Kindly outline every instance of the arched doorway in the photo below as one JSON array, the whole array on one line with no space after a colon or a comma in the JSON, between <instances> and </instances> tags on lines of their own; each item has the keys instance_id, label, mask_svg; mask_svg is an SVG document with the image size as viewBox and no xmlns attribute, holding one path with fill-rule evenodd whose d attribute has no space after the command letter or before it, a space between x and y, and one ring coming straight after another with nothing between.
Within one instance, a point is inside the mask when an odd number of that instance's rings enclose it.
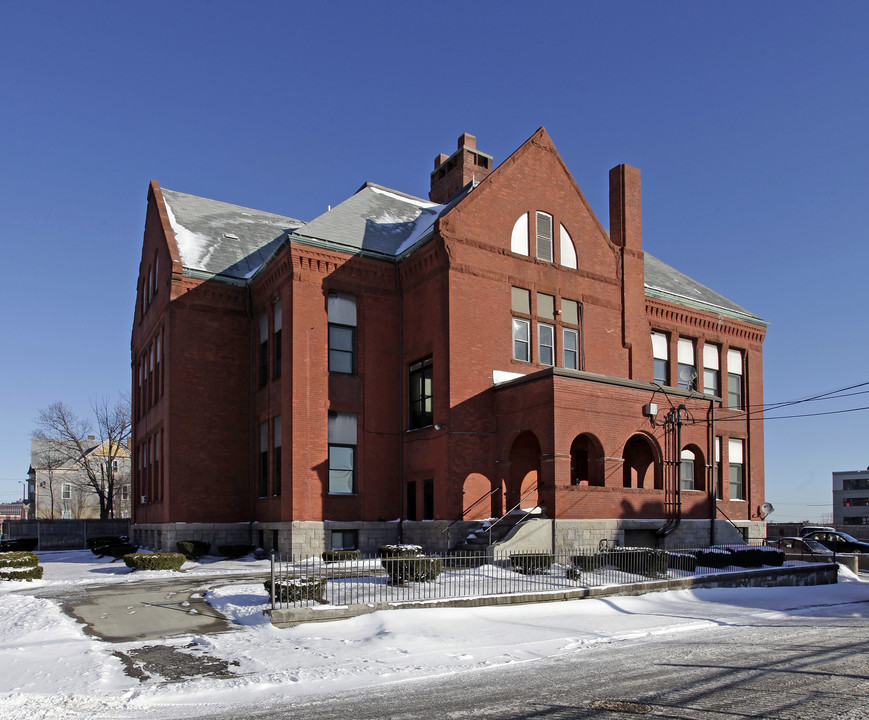
<instances>
[{"instance_id":1,"label":"arched doorway","mask_svg":"<svg viewBox=\"0 0 869 720\"><path fill-rule=\"evenodd\" d=\"M538 479L539 477L541 450L539 442L533 433L527 431L520 434L513 443L510 452L510 473L506 511L519 504L521 508L533 508L539 505Z\"/></svg>"},{"instance_id":2,"label":"arched doorway","mask_svg":"<svg viewBox=\"0 0 869 720\"><path fill-rule=\"evenodd\" d=\"M493 509L494 496L500 493L492 493L493 488L491 482L484 475L477 473L471 473L466 478L463 484L463 520L483 520L494 516Z\"/></svg>"},{"instance_id":3,"label":"arched doorway","mask_svg":"<svg viewBox=\"0 0 869 720\"><path fill-rule=\"evenodd\" d=\"M570 481L571 485L604 486L604 456L602 446L595 436L585 433L578 436L573 440L570 450L570 470L571 474Z\"/></svg>"},{"instance_id":4,"label":"arched doorway","mask_svg":"<svg viewBox=\"0 0 869 720\"><path fill-rule=\"evenodd\" d=\"M688 445L680 452L680 466L679 470L680 486L680 490L705 490L705 466L702 451L697 447L693 445Z\"/></svg>"},{"instance_id":5,"label":"arched doorway","mask_svg":"<svg viewBox=\"0 0 869 720\"><path fill-rule=\"evenodd\" d=\"M663 489L663 479L658 449L646 435L638 434L631 437L625 445L623 453L623 487L628 488L648 488Z\"/></svg>"}]
</instances>

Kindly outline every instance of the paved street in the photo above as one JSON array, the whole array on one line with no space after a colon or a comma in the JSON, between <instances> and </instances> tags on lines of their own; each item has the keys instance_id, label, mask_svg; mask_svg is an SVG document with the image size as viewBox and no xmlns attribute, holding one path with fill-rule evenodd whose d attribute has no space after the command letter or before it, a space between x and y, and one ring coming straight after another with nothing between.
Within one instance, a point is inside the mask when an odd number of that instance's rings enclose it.
<instances>
[{"instance_id":1,"label":"paved street","mask_svg":"<svg viewBox=\"0 0 869 720\"><path fill-rule=\"evenodd\" d=\"M788 618L771 613L768 619L754 619L743 625L639 639L635 642L606 643L572 651L558 658L445 677L436 681L399 683L368 692L348 693L339 698L257 710L245 715L240 708L233 713L235 718L278 718L343 717L358 720L429 718L511 720L521 718L563 720L578 718L625 718L637 713L647 717L741 720L747 718L849 720L869 717L869 640L866 633L869 604L860 603L808 610Z\"/></svg>"}]
</instances>

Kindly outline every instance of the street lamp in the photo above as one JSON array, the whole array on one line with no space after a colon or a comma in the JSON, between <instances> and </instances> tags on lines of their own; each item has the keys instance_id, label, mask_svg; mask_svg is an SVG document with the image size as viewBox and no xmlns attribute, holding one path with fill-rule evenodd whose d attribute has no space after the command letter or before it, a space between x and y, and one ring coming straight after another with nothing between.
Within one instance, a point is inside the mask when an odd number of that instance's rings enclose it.
<instances>
[{"instance_id":1,"label":"street lamp","mask_svg":"<svg viewBox=\"0 0 869 720\"><path fill-rule=\"evenodd\" d=\"M20 480L22 481L18 481L23 485L22 502L22 511L23 515L22 519L27 519L27 507L28 503L27 498L27 481Z\"/></svg>"}]
</instances>

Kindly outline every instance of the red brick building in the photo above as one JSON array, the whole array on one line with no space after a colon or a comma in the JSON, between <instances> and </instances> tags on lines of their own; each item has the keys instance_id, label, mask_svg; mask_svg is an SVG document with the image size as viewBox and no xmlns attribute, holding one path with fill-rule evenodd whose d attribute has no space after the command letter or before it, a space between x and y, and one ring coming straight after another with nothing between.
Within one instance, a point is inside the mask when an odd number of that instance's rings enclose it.
<instances>
[{"instance_id":1,"label":"red brick building","mask_svg":"<svg viewBox=\"0 0 869 720\"><path fill-rule=\"evenodd\" d=\"M763 427L749 411L762 403L762 347L766 324L758 317L650 255L641 246L640 171L624 164L610 171L609 231L593 212L543 128L497 167L466 133L453 154L437 156L428 201L370 183L310 223L172 191L150 184L132 342L134 417L134 531L139 541L170 550L177 539L246 542L300 553L340 547L371 549L384 542L419 542L431 550L447 550L465 538L474 520L500 516L515 507L541 507L557 545L597 544L598 540L676 544L733 539L736 525L747 535L763 535Z\"/></svg>"}]
</instances>

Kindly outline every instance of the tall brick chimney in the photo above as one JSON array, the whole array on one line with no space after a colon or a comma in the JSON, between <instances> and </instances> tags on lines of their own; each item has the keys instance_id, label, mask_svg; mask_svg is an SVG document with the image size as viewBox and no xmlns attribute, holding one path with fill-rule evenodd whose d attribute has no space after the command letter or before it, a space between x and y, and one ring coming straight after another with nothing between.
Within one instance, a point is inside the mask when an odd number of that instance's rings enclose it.
<instances>
[{"instance_id":1,"label":"tall brick chimney","mask_svg":"<svg viewBox=\"0 0 869 720\"><path fill-rule=\"evenodd\" d=\"M489 175L493 168L493 156L481 152L476 149L476 137L464 132L458 139L458 149L451 155L439 154L434 160L434 169L431 175L431 189L429 195L431 201L440 204L445 203L454 195L472 180L479 182Z\"/></svg>"}]
</instances>

